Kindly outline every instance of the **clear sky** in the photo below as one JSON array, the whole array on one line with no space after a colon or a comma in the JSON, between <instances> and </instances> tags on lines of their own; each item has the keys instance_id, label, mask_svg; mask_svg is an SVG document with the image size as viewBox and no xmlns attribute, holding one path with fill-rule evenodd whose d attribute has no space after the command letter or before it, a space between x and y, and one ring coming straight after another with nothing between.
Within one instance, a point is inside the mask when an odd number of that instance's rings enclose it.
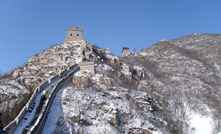
<instances>
[{"instance_id":1,"label":"clear sky","mask_svg":"<svg viewBox=\"0 0 221 134\"><path fill-rule=\"evenodd\" d=\"M89 42L102 48L110 47L110 52L117 56L121 56L122 47L126 46L130 48L130 51L139 51L143 48L146 48L158 42L162 38L166 38L169 40L195 33L221 33L221 0L0 0L0 69L2 73L8 72L18 66L23 66L23 64L27 62L29 58L45 49L49 48L50 45L63 43L66 36L66 31L68 26L75 27L83 27L83 38Z\"/></svg>"}]
</instances>

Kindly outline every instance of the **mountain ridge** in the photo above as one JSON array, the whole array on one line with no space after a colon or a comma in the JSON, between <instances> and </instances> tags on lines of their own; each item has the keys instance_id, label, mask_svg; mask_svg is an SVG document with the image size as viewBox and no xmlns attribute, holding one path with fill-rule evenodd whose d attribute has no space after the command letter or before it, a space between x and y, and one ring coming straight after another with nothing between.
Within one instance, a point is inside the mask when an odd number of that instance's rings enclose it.
<instances>
[{"instance_id":1,"label":"mountain ridge","mask_svg":"<svg viewBox=\"0 0 221 134\"><path fill-rule=\"evenodd\" d=\"M215 127L221 119L219 115L221 108L218 104L221 102L219 98L221 86L219 83L221 75L219 71L221 66L220 57L220 53L221 35L205 34L201 35L191 35L168 41L159 42L137 53L127 56L121 57L117 57L110 54L95 53L96 47L93 46L93 51L87 51L91 60L95 60L95 69L96 75L91 77L81 74L74 76L73 81L79 81L74 86L71 84L65 89L61 99L61 107L66 108L62 122L68 122L74 126L73 130L77 133L84 131L90 133L92 128L95 129L96 124L102 128L104 123L108 129L95 130L102 132L131 133L141 132L146 133L155 132L160 133L164 132L173 133L189 133L199 132L199 129L192 123L195 118L191 115L199 115L206 118L207 117L211 119L213 123L208 127L211 132L216 132ZM28 63L21 69L17 69L11 72L12 78L29 88L33 88L40 83L53 76L57 72L68 67L71 63L76 62L81 58L80 54L82 50L80 46L73 43L55 46L36 55L30 58ZM86 101L85 99L77 100L70 96L67 92L78 95L78 90L80 94L85 94L83 88L90 93L85 96L91 96L92 93L99 98L102 98L103 95L108 96L98 103L97 100L88 99L91 105L85 104L87 109L91 106L93 111L105 114L109 118L101 121L100 114L96 120L88 114L81 114L71 111L80 119L75 119L67 114L71 110L70 106L63 104L65 99L71 99L73 103L77 106L79 101ZM126 109L116 108L116 103L113 99L122 100L122 105L129 106ZM55 132L65 131L57 125ZM135 98L137 92L146 95ZM114 111L115 108L115 113L103 113L105 110ZM143 123L136 125L132 123L136 120ZM132 115L137 115L133 118L128 118ZM128 127L133 124L137 127ZM128 108L132 110L129 113L127 110ZM109 97L109 101L103 102ZM151 104L149 100L155 100ZM98 106L97 111L93 108ZM115 94L120 92L120 96ZM149 114L143 114L144 111ZM109 109L105 109L108 105ZM145 120L140 119L145 118Z\"/></svg>"}]
</instances>

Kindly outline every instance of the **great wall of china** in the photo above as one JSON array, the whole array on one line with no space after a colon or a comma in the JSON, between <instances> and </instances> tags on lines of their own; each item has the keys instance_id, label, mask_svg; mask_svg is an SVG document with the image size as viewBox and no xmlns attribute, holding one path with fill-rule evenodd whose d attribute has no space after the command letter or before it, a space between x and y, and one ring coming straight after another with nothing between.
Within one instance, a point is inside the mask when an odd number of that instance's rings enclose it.
<instances>
[{"instance_id":1,"label":"great wall of china","mask_svg":"<svg viewBox=\"0 0 221 134\"><path fill-rule=\"evenodd\" d=\"M59 82L57 82L56 86L49 90L52 90L46 103L45 102L45 106L42 111L38 118L40 122L36 122L35 125L36 129L31 130L34 132L38 132L42 131L42 129L46 120L50 109L51 103L52 102L54 97L59 89L64 83L65 82L71 78L72 78L73 74L80 70L77 64L74 64L55 76L49 80L43 83L37 88L35 90L28 102L23 108L20 112L18 116L8 125L4 128L5 131L10 134L14 132L14 131L22 120L23 120L24 116L27 114L29 109L32 105L38 94L41 94L44 89L50 86L50 84L61 79ZM32 133L31 131L30 133Z\"/></svg>"},{"instance_id":2,"label":"great wall of china","mask_svg":"<svg viewBox=\"0 0 221 134\"><path fill-rule=\"evenodd\" d=\"M94 70L93 72L94 67L93 62L81 62L80 67L76 64L70 66L66 69L65 69L52 78L46 81L36 88L33 93L27 104L22 109L19 114L11 123L7 125L4 129L7 133L11 134L13 133L24 118L24 117L28 112L36 98L37 95L42 93L43 90L49 87L50 87L49 91L50 93L47 100L42 109L40 114L35 116L38 116L38 118L34 125L29 127L28 133L41 133L44 127L44 125L47 119L48 114L50 110L50 107L53 101L54 97L61 86L73 77L74 73L75 73L80 70L81 66L82 72L86 70L92 71L92 74L94 74ZM69 41L75 41L80 42L82 50L82 55L86 49L87 44L88 48L92 50L92 44L87 43L85 39L84 41L82 35L83 31L82 28L74 27L68 27L67 31L67 35L65 41L63 42L69 44ZM58 81L55 85L55 86L50 85L55 83L57 81Z\"/></svg>"},{"instance_id":3,"label":"great wall of china","mask_svg":"<svg viewBox=\"0 0 221 134\"><path fill-rule=\"evenodd\" d=\"M89 73L90 76L95 74L94 69L94 61L88 61L90 56L85 54L86 49L93 51L93 50L101 55L107 53L105 54L110 53L110 52L109 48L99 49L94 49L91 43L87 43L87 41L82 38L83 31L82 28L74 27L68 27L67 31L67 35L65 40L64 43L68 44L73 42L77 42L80 43L81 47L82 56L82 60L83 61L78 64L74 64L65 69L52 78L46 81L36 88L33 93L27 104L26 104L20 112L18 116L9 124L3 129L9 134L13 133L24 118L24 117L28 112L36 98L36 96L42 93L42 91L46 89L46 88L50 88L48 97L44 104L40 113L40 114L34 116L37 116L37 120L35 121L33 125L29 126L28 130L25 132L30 133L40 133L43 131L44 125L47 119L47 117L49 113L51 105L55 96L58 91L62 86L64 84L70 80L76 72L80 70L82 74L83 73ZM129 52L129 48L127 47L123 47L122 52L122 56L128 56L133 52ZM84 62L83 58L83 54L86 58L87 62ZM161 40L164 41L166 40ZM51 85L54 84L53 86Z\"/></svg>"}]
</instances>

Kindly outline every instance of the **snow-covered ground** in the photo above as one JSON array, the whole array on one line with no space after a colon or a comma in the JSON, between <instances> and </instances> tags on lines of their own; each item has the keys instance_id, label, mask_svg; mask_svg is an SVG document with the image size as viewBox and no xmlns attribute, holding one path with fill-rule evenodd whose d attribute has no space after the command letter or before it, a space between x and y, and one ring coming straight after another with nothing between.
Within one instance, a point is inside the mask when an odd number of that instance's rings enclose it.
<instances>
[{"instance_id":1,"label":"snow-covered ground","mask_svg":"<svg viewBox=\"0 0 221 134\"><path fill-rule=\"evenodd\" d=\"M27 91L26 88L23 86L19 84L14 80L9 80L8 79L7 84L3 85L0 85L0 94L6 94L4 95L12 94L13 92L14 96L17 96L21 94L21 93L23 94L28 93L28 89Z\"/></svg>"},{"instance_id":2,"label":"snow-covered ground","mask_svg":"<svg viewBox=\"0 0 221 134\"><path fill-rule=\"evenodd\" d=\"M26 88L17 82L18 81L7 79L2 79L4 80L0 80L0 113L3 109L3 112L7 107L8 105L10 108L14 107L14 105L22 100L24 94L28 94L29 92Z\"/></svg>"},{"instance_id":3,"label":"snow-covered ground","mask_svg":"<svg viewBox=\"0 0 221 134\"><path fill-rule=\"evenodd\" d=\"M140 91L136 91L120 87L113 87L109 89L104 88L101 84L101 90L97 91L96 89L88 88L83 89L70 86L66 87L62 94L62 98L61 102L64 118L67 118L72 124L72 132L95 133L117 133L139 132L148 131L148 129L155 127L147 120L151 114L149 111L149 103L145 100L147 97L147 93ZM145 113L141 115L140 110L139 111L135 105L139 105L139 107L142 107ZM92 79L98 83L102 83L103 82L97 82L99 79L99 75L93 76L98 78L92 78ZM153 132L157 133L161 133L159 130ZM124 97L129 95L130 99L126 97ZM79 73L76 75L78 76L81 74ZM117 120L121 120L118 122Z\"/></svg>"},{"instance_id":4,"label":"snow-covered ground","mask_svg":"<svg viewBox=\"0 0 221 134\"><path fill-rule=\"evenodd\" d=\"M192 129L188 131L192 134L212 134L214 129L215 124L214 123L211 113L211 111L208 106L205 105L204 108L205 112L206 113L202 114L192 111L187 112L188 115L189 113L189 126L190 124L189 128Z\"/></svg>"},{"instance_id":5,"label":"snow-covered ground","mask_svg":"<svg viewBox=\"0 0 221 134\"><path fill-rule=\"evenodd\" d=\"M204 116L197 114L193 114L191 115L190 126L195 130L191 133L194 134L212 134L213 128L214 127L213 120L210 116Z\"/></svg>"},{"instance_id":6,"label":"snow-covered ground","mask_svg":"<svg viewBox=\"0 0 221 134\"><path fill-rule=\"evenodd\" d=\"M59 90L56 95L51 106L49 114L43 130L42 134L50 134L54 133L54 131L56 128L58 120L61 117L63 117L63 115L60 103L61 95L65 88L63 88Z\"/></svg>"},{"instance_id":7,"label":"snow-covered ground","mask_svg":"<svg viewBox=\"0 0 221 134\"><path fill-rule=\"evenodd\" d=\"M14 134L21 134L23 130L24 130L26 126L28 126L33 119L38 106L39 106L40 102L40 99L42 95L42 93L39 93L36 97L36 98L33 104L34 104L36 105L32 105L34 109L33 108L32 112L28 112L24 117L14 132ZM25 120L26 119L28 120Z\"/></svg>"},{"instance_id":8,"label":"snow-covered ground","mask_svg":"<svg viewBox=\"0 0 221 134\"><path fill-rule=\"evenodd\" d=\"M161 42L154 45L142 52L143 57L136 53L127 57L117 57L110 54L105 55L111 61L107 63L103 61L95 63L95 70L96 74L89 78L90 88L78 88L72 85L66 87L59 90L52 105L42 134L53 133L146 133L143 131L153 131L157 133L169 133L176 129L185 128L183 133L194 134L213 134L217 126L217 120L220 120L219 112L220 106L219 95L220 97L220 68L221 62L218 60L220 47L221 35L217 38L213 35L192 35L166 42ZM81 49L82 41L71 41L67 44L53 47L40 53L32 58L23 71L19 70L17 74L21 75L18 80L27 84L33 85L34 81L43 81L52 77L55 73L67 68L74 62L77 63L82 60ZM30 123L39 104L41 93L36 98L33 111L24 117L28 119L21 122L21 127L14 133L21 133L24 128ZM6 85L0 86L0 94L23 94L11 88L16 84L9 84L8 88ZM126 80L134 82L140 87L136 88L129 85L121 85L126 87L121 87L119 83L125 82ZM100 56L92 51L85 54L90 54L91 60L96 61ZM87 82L87 75L77 72L75 76L80 77ZM38 70L44 70L40 76L31 76L37 74ZM205 107L199 110L198 106L205 103ZM48 63L45 65L37 65L36 62L43 63ZM180 119L184 113L186 118ZM215 105L217 103L217 108L210 105ZM151 102L148 100L150 95ZM81 79L77 82L81 83ZM83 55L84 59L87 56ZM140 77L138 75L147 77ZM86 84L84 81L82 85ZM184 92L188 94L181 94Z\"/></svg>"},{"instance_id":9,"label":"snow-covered ground","mask_svg":"<svg viewBox=\"0 0 221 134\"><path fill-rule=\"evenodd\" d=\"M35 102L34 100L32 107L33 105L33 108L30 113L29 111L24 117L14 132L14 134L21 134L22 132L25 128L25 127L29 126L30 122L33 120L38 106L39 106L41 97L43 93L42 93L43 91L39 93L36 97ZM49 91L56 83L62 79L61 77L60 79L56 81L50 85L46 88L43 90Z\"/></svg>"}]
</instances>

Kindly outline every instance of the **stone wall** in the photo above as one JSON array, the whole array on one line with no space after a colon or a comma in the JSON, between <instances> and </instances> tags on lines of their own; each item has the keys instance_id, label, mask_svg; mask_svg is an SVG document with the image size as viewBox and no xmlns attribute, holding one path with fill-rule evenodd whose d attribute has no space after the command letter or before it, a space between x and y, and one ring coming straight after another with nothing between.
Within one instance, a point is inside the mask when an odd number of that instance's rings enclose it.
<instances>
[{"instance_id":1,"label":"stone wall","mask_svg":"<svg viewBox=\"0 0 221 134\"><path fill-rule=\"evenodd\" d=\"M81 73L88 73L90 75L94 75L95 74L94 69L94 62L92 61L88 61L90 62L83 62L79 63L79 65Z\"/></svg>"},{"instance_id":2,"label":"stone wall","mask_svg":"<svg viewBox=\"0 0 221 134\"><path fill-rule=\"evenodd\" d=\"M91 51L92 53L92 43L87 43L86 45L90 52Z\"/></svg>"},{"instance_id":3,"label":"stone wall","mask_svg":"<svg viewBox=\"0 0 221 134\"><path fill-rule=\"evenodd\" d=\"M109 54L110 52L109 48L105 48L103 49L104 53Z\"/></svg>"},{"instance_id":4,"label":"stone wall","mask_svg":"<svg viewBox=\"0 0 221 134\"><path fill-rule=\"evenodd\" d=\"M23 108L20 112L18 116L9 124L3 129L9 134L13 133L14 131L22 120L28 111L29 107L30 108L34 101L37 95L50 85L52 83L53 83L63 77L65 77L65 78L61 80L62 82L66 78L66 75L70 75L68 76L72 75L67 73L69 72L74 73L77 71L78 71L78 66L79 65L75 64L71 66L67 69L66 69L59 74L55 76L49 80L43 83L37 88L35 90L28 102Z\"/></svg>"},{"instance_id":5,"label":"stone wall","mask_svg":"<svg viewBox=\"0 0 221 134\"><path fill-rule=\"evenodd\" d=\"M74 65L73 68L73 70L70 70L70 72L66 74L65 73L65 77L59 81L56 85L52 90L51 94L49 94L49 98L47 102L46 100L45 106L41 112L39 117L38 117L39 122L36 122L30 129L28 133L42 133L44 126L47 120L48 115L50 111L50 108L52 104L54 98L58 91L67 81L71 80L71 79L76 72L79 71L79 67L76 65Z\"/></svg>"},{"instance_id":6,"label":"stone wall","mask_svg":"<svg viewBox=\"0 0 221 134\"><path fill-rule=\"evenodd\" d=\"M167 41L166 38L164 38L159 40L162 41L160 42Z\"/></svg>"}]
</instances>

